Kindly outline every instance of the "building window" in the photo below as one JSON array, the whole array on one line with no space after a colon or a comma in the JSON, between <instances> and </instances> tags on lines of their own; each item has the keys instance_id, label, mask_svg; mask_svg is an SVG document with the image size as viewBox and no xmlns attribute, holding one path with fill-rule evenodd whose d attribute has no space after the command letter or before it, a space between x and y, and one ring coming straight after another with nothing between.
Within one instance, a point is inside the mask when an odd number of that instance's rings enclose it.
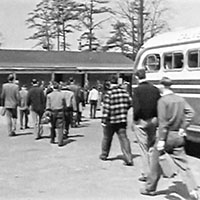
<instances>
[{"instance_id":1,"label":"building window","mask_svg":"<svg viewBox=\"0 0 200 200\"><path fill-rule=\"evenodd\" d=\"M144 60L144 61L143 65L146 70L146 71L151 72L158 71L160 68L160 55L158 54L150 54L152 55L148 55Z\"/></svg>"}]
</instances>

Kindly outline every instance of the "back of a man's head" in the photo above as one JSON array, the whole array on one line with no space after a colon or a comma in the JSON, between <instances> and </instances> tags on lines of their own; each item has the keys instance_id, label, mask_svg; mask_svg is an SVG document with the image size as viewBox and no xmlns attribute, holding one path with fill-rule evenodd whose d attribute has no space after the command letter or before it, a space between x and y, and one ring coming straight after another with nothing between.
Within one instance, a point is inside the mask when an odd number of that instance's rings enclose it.
<instances>
[{"instance_id":1,"label":"back of a man's head","mask_svg":"<svg viewBox=\"0 0 200 200\"><path fill-rule=\"evenodd\" d=\"M118 76L114 75L112 76L111 76L110 80L111 84L118 84Z\"/></svg>"},{"instance_id":2,"label":"back of a man's head","mask_svg":"<svg viewBox=\"0 0 200 200\"><path fill-rule=\"evenodd\" d=\"M160 81L160 84L164 85L167 89L168 88L173 84L171 79L167 77L163 77Z\"/></svg>"},{"instance_id":3,"label":"back of a man's head","mask_svg":"<svg viewBox=\"0 0 200 200\"><path fill-rule=\"evenodd\" d=\"M53 85L54 90L55 89L59 89L60 86L58 82L54 82Z\"/></svg>"},{"instance_id":4,"label":"back of a man's head","mask_svg":"<svg viewBox=\"0 0 200 200\"><path fill-rule=\"evenodd\" d=\"M146 78L146 74L145 69L140 69L136 71L135 76L138 77L139 80L144 79Z\"/></svg>"},{"instance_id":5,"label":"back of a man's head","mask_svg":"<svg viewBox=\"0 0 200 200\"><path fill-rule=\"evenodd\" d=\"M37 79L32 79L31 83L33 84L31 85L38 85L38 83Z\"/></svg>"},{"instance_id":6,"label":"back of a man's head","mask_svg":"<svg viewBox=\"0 0 200 200\"><path fill-rule=\"evenodd\" d=\"M22 89L24 90L27 89L27 85L23 84L21 88Z\"/></svg>"},{"instance_id":7,"label":"back of a man's head","mask_svg":"<svg viewBox=\"0 0 200 200\"><path fill-rule=\"evenodd\" d=\"M13 74L9 74L7 79L9 82L13 82L14 80L14 75Z\"/></svg>"},{"instance_id":8,"label":"back of a man's head","mask_svg":"<svg viewBox=\"0 0 200 200\"><path fill-rule=\"evenodd\" d=\"M74 83L75 82L72 76L71 78L70 76L69 81L70 83Z\"/></svg>"}]
</instances>

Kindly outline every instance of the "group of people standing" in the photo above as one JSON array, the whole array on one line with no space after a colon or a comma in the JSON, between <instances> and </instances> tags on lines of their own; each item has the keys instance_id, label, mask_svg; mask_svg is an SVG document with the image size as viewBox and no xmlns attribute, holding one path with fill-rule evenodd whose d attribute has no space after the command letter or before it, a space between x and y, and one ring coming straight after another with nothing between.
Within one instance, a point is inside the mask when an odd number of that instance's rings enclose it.
<instances>
[{"instance_id":1,"label":"group of people standing","mask_svg":"<svg viewBox=\"0 0 200 200\"><path fill-rule=\"evenodd\" d=\"M198 188L193 175L189 167L184 147L185 143L185 137L187 132L187 128L191 122L194 116L194 111L190 105L181 97L172 92L171 88L172 80L167 77L163 77L160 81L160 87L159 89L149 82L146 78L146 74L144 69L140 69L134 74L138 81L138 86L133 91L132 100L127 92L121 86L117 84L117 77L112 77L107 91L104 96L103 103L102 125L103 129L103 137L101 149L100 159L104 161L108 159L109 154L114 133L117 133L119 139L122 152L124 156L125 165L132 166L133 164L130 142L127 136L126 130L127 124L127 114L130 107L132 106L133 110L133 122L132 129L135 135L140 148L142 163L143 166L139 180L145 182L145 186L139 191L143 195L156 195L156 191L159 179L163 173L163 169L160 164L160 156L167 152L176 167L176 173L181 175L187 187L189 194L192 199L199 199L198 192Z\"/></svg>"}]
</instances>

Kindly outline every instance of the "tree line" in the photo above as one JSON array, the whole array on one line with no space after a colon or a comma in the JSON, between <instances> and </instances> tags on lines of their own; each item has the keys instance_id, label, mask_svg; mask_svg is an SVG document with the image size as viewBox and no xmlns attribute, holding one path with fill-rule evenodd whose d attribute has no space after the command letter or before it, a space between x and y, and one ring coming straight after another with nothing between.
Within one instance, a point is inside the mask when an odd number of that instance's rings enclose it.
<instances>
[{"instance_id":1,"label":"tree line","mask_svg":"<svg viewBox=\"0 0 200 200\"><path fill-rule=\"evenodd\" d=\"M49 51L53 50L62 51L70 50L70 44L68 40L68 36L78 31L82 35L77 39L79 42L79 50L84 51L119 51L133 59L134 59L137 52L143 43L150 38L161 32L169 30L169 27L165 17L169 10L164 3L164 0L125 0L116 2L117 7L109 7L109 0L87 0L81 3L74 0L41 0L36 6L34 10L28 14L26 22L28 28L34 30L34 34L27 38L37 41L36 46L39 46ZM104 24L111 24L110 36L104 41L100 38L98 38L96 32L104 30Z\"/></svg>"}]
</instances>

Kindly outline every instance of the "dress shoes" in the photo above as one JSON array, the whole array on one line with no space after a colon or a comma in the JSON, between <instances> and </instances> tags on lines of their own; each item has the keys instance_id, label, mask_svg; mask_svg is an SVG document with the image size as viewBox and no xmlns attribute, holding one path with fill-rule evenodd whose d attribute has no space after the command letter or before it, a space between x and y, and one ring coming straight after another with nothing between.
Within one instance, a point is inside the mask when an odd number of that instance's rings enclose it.
<instances>
[{"instance_id":1,"label":"dress shoes","mask_svg":"<svg viewBox=\"0 0 200 200\"><path fill-rule=\"evenodd\" d=\"M133 161L129 161L131 162L124 162L124 165L127 166L133 166L133 164L134 166Z\"/></svg>"},{"instance_id":2,"label":"dress shoes","mask_svg":"<svg viewBox=\"0 0 200 200\"><path fill-rule=\"evenodd\" d=\"M43 137L39 136L35 138L35 140L39 140Z\"/></svg>"},{"instance_id":3,"label":"dress shoes","mask_svg":"<svg viewBox=\"0 0 200 200\"><path fill-rule=\"evenodd\" d=\"M55 144L55 140L53 139L51 139L50 142L51 144Z\"/></svg>"},{"instance_id":4,"label":"dress shoes","mask_svg":"<svg viewBox=\"0 0 200 200\"><path fill-rule=\"evenodd\" d=\"M145 195L151 196L155 196L157 194L155 193L157 192L148 190L145 188L141 188L140 190L140 194Z\"/></svg>"},{"instance_id":5,"label":"dress shoes","mask_svg":"<svg viewBox=\"0 0 200 200\"><path fill-rule=\"evenodd\" d=\"M147 181L147 177L142 176L137 179L142 182L146 182Z\"/></svg>"},{"instance_id":6,"label":"dress shoes","mask_svg":"<svg viewBox=\"0 0 200 200\"><path fill-rule=\"evenodd\" d=\"M16 136L16 135L15 131L13 131L8 135L11 137Z\"/></svg>"},{"instance_id":7,"label":"dress shoes","mask_svg":"<svg viewBox=\"0 0 200 200\"><path fill-rule=\"evenodd\" d=\"M101 155L100 154L99 159L100 159L104 161L108 160L107 159L107 156Z\"/></svg>"},{"instance_id":8,"label":"dress shoes","mask_svg":"<svg viewBox=\"0 0 200 200\"><path fill-rule=\"evenodd\" d=\"M58 147L62 147L63 146L63 142L60 142L58 145Z\"/></svg>"}]
</instances>

